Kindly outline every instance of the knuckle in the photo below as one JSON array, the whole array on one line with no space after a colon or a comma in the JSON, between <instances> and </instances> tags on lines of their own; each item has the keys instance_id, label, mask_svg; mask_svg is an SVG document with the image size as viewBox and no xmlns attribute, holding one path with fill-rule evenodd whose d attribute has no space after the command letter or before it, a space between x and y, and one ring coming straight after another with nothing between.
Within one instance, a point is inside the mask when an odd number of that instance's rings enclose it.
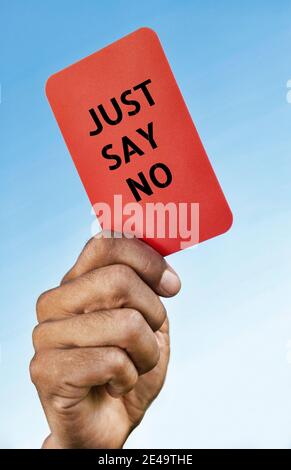
<instances>
[{"instance_id":1,"label":"knuckle","mask_svg":"<svg viewBox=\"0 0 291 470\"><path fill-rule=\"evenodd\" d=\"M48 387L49 384L57 383L64 378L64 372L62 367L60 361L56 360L57 356L56 356L54 351L50 351L42 350L35 353L30 363L29 370L31 379L34 384L38 389L43 387Z\"/></svg>"},{"instance_id":2,"label":"knuckle","mask_svg":"<svg viewBox=\"0 0 291 470\"><path fill-rule=\"evenodd\" d=\"M146 276L153 272L153 261L152 257L148 256L145 256L143 260L143 266L142 271L144 276Z\"/></svg>"},{"instance_id":3,"label":"knuckle","mask_svg":"<svg viewBox=\"0 0 291 470\"><path fill-rule=\"evenodd\" d=\"M42 369L38 354L35 354L31 360L30 363L29 367L30 377L33 384L37 387L38 387L41 380L43 368Z\"/></svg>"},{"instance_id":4,"label":"knuckle","mask_svg":"<svg viewBox=\"0 0 291 470\"><path fill-rule=\"evenodd\" d=\"M116 375L122 374L127 368L128 364L128 359L126 353L122 349L118 348L113 348L111 352L112 356L112 364L113 370Z\"/></svg>"},{"instance_id":5,"label":"knuckle","mask_svg":"<svg viewBox=\"0 0 291 470\"><path fill-rule=\"evenodd\" d=\"M95 236L94 236L87 241L83 248L81 255L84 254L88 254L88 252L94 252L98 249L96 248L100 249L101 245L101 241L100 234L99 234Z\"/></svg>"},{"instance_id":6,"label":"knuckle","mask_svg":"<svg viewBox=\"0 0 291 470\"><path fill-rule=\"evenodd\" d=\"M86 289L86 286L88 283L93 285L94 286L96 282L96 276L97 270L92 270L94 271L89 271L84 273L79 277L77 281L79 285L79 288L84 289L82 288Z\"/></svg>"},{"instance_id":7,"label":"knuckle","mask_svg":"<svg viewBox=\"0 0 291 470\"><path fill-rule=\"evenodd\" d=\"M110 267L110 274L111 280L119 294L125 299L127 300L130 287L134 281L136 275L133 269L128 266L120 264L117 264Z\"/></svg>"},{"instance_id":8,"label":"knuckle","mask_svg":"<svg viewBox=\"0 0 291 470\"><path fill-rule=\"evenodd\" d=\"M35 351L39 349L40 339L40 335L39 333L40 329L40 325L36 325L33 330L32 334L32 338L33 346Z\"/></svg>"},{"instance_id":9,"label":"knuckle","mask_svg":"<svg viewBox=\"0 0 291 470\"><path fill-rule=\"evenodd\" d=\"M135 243L138 243L141 248L141 259L140 259L142 267L142 271L145 276L150 277L154 281L158 281L158 279L161 274L165 269L167 264L164 258L156 251L150 246L145 243L141 240L137 239Z\"/></svg>"},{"instance_id":10,"label":"knuckle","mask_svg":"<svg viewBox=\"0 0 291 470\"><path fill-rule=\"evenodd\" d=\"M127 380L125 384L123 386L123 393L125 394L129 392L133 389L137 382L139 378L138 372L133 368L134 369L130 369L127 374Z\"/></svg>"},{"instance_id":11,"label":"knuckle","mask_svg":"<svg viewBox=\"0 0 291 470\"><path fill-rule=\"evenodd\" d=\"M36 309L37 317L38 321L41 321L44 316L45 312L46 312L50 296L50 291L46 291L42 293L41 293L36 302Z\"/></svg>"},{"instance_id":12,"label":"knuckle","mask_svg":"<svg viewBox=\"0 0 291 470\"><path fill-rule=\"evenodd\" d=\"M86 252L86 251L91 252L97 252L102 255L107 256L105 255L110 255L111 252L114 247L115 241L110 231L103 230L103 231L92 237L86 244L83 251Z\"/></svg>"},{"instance_id":13,"label":"knuckle","mask_svg":"<svg viewBox=\"0 0 291 470\"><path fill-rule=\"evenodd\" d=\"M39 324L34 327L32 334L32 340L35 351L37 351L43 347L45 343L45 340L47 336L47 329L49 328L49 324L45 322Z\"/></svg>"},{"instance_id":14,"label":"knuckle","mask_svg":"<svg viewBox=\"0 0 291 470\"><path fill-rule=\"evenodd\" d=\"M136 342L140 336L141 337L145 332L146 328L146 322L140 312L134 309L126 309L127 330L127 339L132 342Z\"/></svg>"},{"instance_id":15,"label":"knuckle","mask_svg":"<svg viewBox=\"0 0 291 470\"><path fill-rule=\"evenodd\" d=\"M154 330L158 330L163 324L167 316L167 312L166 309L164 305L158 297L158 301L156 309L156 319L154 327Z\"/></svg>"},{"instance_id":16,"label":"knuckle","mask_svg":"<svg viewBox=\"0 0 291 470\"><path fill-rule=\"evenodd\" d=\"M91 238L87 240L87 241L84 246L82 250L82 254L83 253L88 250L93 250L95 249L100 237L102 232L100 232Z\"/></svg>"},{"instance_id":17,"label":"knuckle","mask_svg":"<svg viewBox=\"0 0 291 470\"><path fill-rule=\"evenodd\" d=\"M128 278L132 278L134 274L134 272L132 268L126 265L121 264L117 264L113 266L112 267L112 271L114 276L119 280L121 279L122 280L126 282L127 282Z\"/></svg>"},{"instance_id":18,"label":"knuckle","mask_svg":"<svg viewBox=\"0 0 291 470\"><path fill-rule=\"evenodd\" d=\"M150 357L149 366L148 371L153 369L158 363L160 358L160 349L156 340L154 343L153 341L152 352L152 353Z\"/></svg>"}]
</instances>

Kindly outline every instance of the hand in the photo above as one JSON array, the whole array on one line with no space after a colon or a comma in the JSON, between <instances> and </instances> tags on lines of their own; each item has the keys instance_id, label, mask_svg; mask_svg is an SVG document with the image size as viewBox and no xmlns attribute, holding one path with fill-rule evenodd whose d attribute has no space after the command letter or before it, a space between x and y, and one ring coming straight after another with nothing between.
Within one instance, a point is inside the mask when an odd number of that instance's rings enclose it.
<instances>
[{"instance_id":1,"label":"hand","mask_svg":"<svg viewBox=\"0 0 291 470\"><path fill-rule=\"evenodd\" d=\"M105 238L102 234L88 242L75 264L62 281L60 286L43 293L37 301L38 326L34 329L33 338L35 353L30 366L31 378L37 389L50 427L51 433L43 444L43 448L121 448L131 431L138 425L150 404L158 394L164 382L169 358L169 335L166 311L158 295L169 297L176 294L180 288L179 278L160 255L140 240L123 238Z\"/></svg>"}]
</instances>

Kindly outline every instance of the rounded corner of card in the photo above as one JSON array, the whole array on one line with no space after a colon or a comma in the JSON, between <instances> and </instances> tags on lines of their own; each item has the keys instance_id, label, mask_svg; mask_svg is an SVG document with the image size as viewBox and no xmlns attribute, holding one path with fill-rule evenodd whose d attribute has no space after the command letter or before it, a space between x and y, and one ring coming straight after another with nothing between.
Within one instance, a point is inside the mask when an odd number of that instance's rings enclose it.
<instances>
[{"instance_id":1,"label":"rounded corner of card","mask_svg":"<svg viewBox=\"0 0 291 470\"><path fill-rule=\"evenodd\" d=\"M146 26L143 26L136 31L139 32L145 35L145 36L149 36L152 39L158 39L159 41L159 37L156 31L150 27Z\"/></svg>"}]
</instances>

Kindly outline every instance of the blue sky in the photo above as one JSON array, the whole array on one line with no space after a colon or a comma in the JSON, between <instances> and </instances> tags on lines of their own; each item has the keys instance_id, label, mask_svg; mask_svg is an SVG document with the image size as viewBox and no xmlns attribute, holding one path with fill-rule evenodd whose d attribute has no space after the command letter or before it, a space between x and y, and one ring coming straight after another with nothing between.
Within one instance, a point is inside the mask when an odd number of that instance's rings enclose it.
<instances>
[{"instance_id":1,"label":"blue sky","mask_svg":"<svg viewBox=\"0 0 291 470\"><path fill-rule=\"evenodd\" d=\"M0 338L1 350L0 375L0 447L39 447L47 432L44 416L28 374L28 363L32 354L31 331L35 322L34 303L40 292L57 284L90 235L92 219L89 203L45 97L44 86L47 78L54 72L97 50L141 26L149 26L157 31L190 111L234 214L234 224L230 232L188 251L172 255L169 260L181 276L183 287L177 298L167 301L172 333L172 355L168 379L161 395L149 411L143 423L129 439L127 447L291 447L291 363L288 359L288 343L291 339L290 240L291 218L291 105L287 101L287 82L291 77L291 1L225 1L195 0L134 2L130 1L1 1L0 5L0 80L2 93L0 106L1 208L1 263L0 268L1 296Z\"/></svg>"}]
</instances>

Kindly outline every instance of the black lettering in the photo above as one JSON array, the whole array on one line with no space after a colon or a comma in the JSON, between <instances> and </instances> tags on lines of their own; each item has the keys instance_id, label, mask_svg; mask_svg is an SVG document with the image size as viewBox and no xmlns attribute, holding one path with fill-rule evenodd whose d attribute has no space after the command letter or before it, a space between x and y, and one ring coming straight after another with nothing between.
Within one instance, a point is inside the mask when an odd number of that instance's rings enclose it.
<instances>
[{"instance_id":1,"label":"black lettering","mask_svg":"<svg viewBox=\"0 0 291 470\"><path fill-rule=\"evenodd\" d=\"M103 128L102 124L99 119L97 115L95 110L92 108L88 110L93 120L97 127L94 131L90 131L90 136L94 136L97 135L101 132Z\"/></svg>"},{"instance_id":2,"label":"black lettering","mask_svg":"<svg viewBox=\"0 0 291 470\"><path fill-rule=\"evenodd\" d=\"M113 170L119 168L121 165L122 161L120 156L118 155L112 154L108 154L107 151L108 150L112 148L112 144L107 144L109 145L104 146L102 150L102 156L107 159L112 159L116 161L117 162L113 165L109 165L109 170Z\"/></svg>"},{"instance_id":3,"label":"black lettering","mask_svg":"<svg viewBox=\"0 0 291 470\"><path fill-rule=\"evenodd\" d=\"M110 125L116 125L120 123L122 119L122 111L116 99L117 98L113 98L110 100L116 113L116 117L115 119L111 119L108 115L104 108L102 104L98 105L98 108L105 122L106 122Z\"/></svg>"},{"instance_id":4,"label":"black lettering","mask_svg":"<svg viewBox=\"0 0 291 470\"><path fill-rule=\"evenodd\" d=\"M151 180L155 185L156 186L160 188L164 188L170 185L172 181L172 176L171 172L167 166L165 164L161 163L156 163L150 168L150 172L149 172ZM157 169L161 169L165 174L167 179L163 182L161 182L157 179L156 175L156 171Z\"/></svg>"},{"instance_id":5,"label":"black lettering","mask_svg":"<svg viewBox=\"0 0 291 470\"><path fill-rule=\"evenodd\" d=\"M129 100L126 98L130 93L131 95L131 90L125 90L121 95L121 102L126 105L133 106L134 106L135 109L127 112L129 116L135 115L139 112L141 107L138 101L134 100Z\"/></svg>"},{"instance_id":6,"label":"black lettering","mask_svg":"<svg viewBox=\"0 0 291 470\"><path fill-rule=\"evenodd\" d=\"M153 122L149 122L151 123L148 123L148 133L144 130L141 128L137 129L136 132L140 134L142 136L147 140L148 140L150 144L153 149L157 148L157 145L153 137Z\"/></svg>"},{"instance_id":7,"label":"black lettering","mask_svg":"<svg viewBox=\"0 0 291 470\"><path fill-rule=\"evenodd\" d=\"M148 89L147 90L147 85L151 83L151 80L149 79L133 87L134 91L135 90L141 89L143 91L144 95L145 96L147 100L150 105L151 106L155 104L155 103Z\"/></svg>"},{"instance_id":8,"label":"black lettering","mask_svg":"<svg viewBox=\"0 0 291 470\"><path fill-rule=\"evenodd\" d=\"M142 192L148 195L152 195L153 193L152 189L151 189L149 184L144 175L143 172L138 172L138 177L140 178L140 182L135 181L131 178L126 179L126 181L134 197L137 202L141 200L141 197L138 191L138 189Z\"/></svg>"},{"instance_id":9,"label":"black lettering","mask_svg":"<svg viewBox=\"0 0 291 470\"><path fill-rule=\"evenodd\" d=\"M125 163L129 163L130 161L130 156L134 155L135 153L141 156L145 154L144 153L129 137L123 135L122 140L124 156ZM131 148L133 150L128 150Z\"/></svg>"}]
</instances>

